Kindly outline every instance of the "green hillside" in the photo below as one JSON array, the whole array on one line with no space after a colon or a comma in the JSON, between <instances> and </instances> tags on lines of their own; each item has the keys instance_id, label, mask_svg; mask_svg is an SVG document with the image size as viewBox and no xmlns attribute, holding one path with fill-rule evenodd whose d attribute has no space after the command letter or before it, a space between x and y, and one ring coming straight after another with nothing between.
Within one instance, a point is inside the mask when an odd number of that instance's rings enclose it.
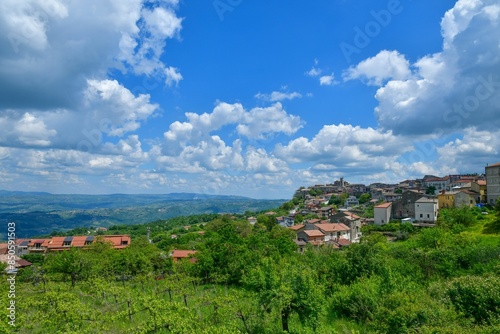
<instances>
[{"instance_id":1,"label":"green hillside","mask_svg":"<svg viewBox=\"0 0 500 334\"><path fill-rule=\"evenodd\" d=\"M500 215L492 208L480 209L443 209L437 227L417 229L408 224L393 223L386 226L391 236L397 236L396 241L390 242L382 232L366 228L361 242L339 250L326 246L307 248L304 254L298 253L290 230L266 223L263 214L255 226L249 225L243 217L217 216L206 223L196 224L188 230L173 226L152 231L153 244L142 237L134 238L131 246L119 252L98 243L86 252L76 249L43 257L27 256L36 265L18 273L16 290L17 316L15 329L2 322L4 332L35 333L280 333L498 333L500 328ZM195 263L185 260L174 263L169 255L173 249L197 250ZM1 305L8 305L8 282L2 278L0 298ZM170 237L173 232L180 234L174 239ZM149 224L161 226L162 221Z\"/></svg>"}]
</instances>

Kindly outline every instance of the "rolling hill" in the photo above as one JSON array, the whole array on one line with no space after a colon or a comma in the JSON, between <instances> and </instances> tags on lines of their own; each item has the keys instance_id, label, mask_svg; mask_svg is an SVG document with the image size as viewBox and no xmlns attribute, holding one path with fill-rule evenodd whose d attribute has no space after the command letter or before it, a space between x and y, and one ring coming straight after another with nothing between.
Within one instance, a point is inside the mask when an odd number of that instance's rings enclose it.
<instances>
[{"instance_id":1,"label":"rolling hill","mask_svg":"<svg viewBox=\"0 0 500 334\"><path fill-rule=\"evenodd\" d=\"M238 196L212 195L189 193L178 193L151 195L112 194L108 195L86 195L54 194L39 192L20 192L0 191L0 222L4 227L8 221L16 222L16 236L21 238L50 233L55 230L63 231L78 227L84 227L96 226L107 227L116 224L136 224L186 215L208 213L243 213L247 211L260 211L279 206L287 200L261 200ZM1 239L5 239L6 228L5 232L0 230Z\"/></svg>"}]
</instances>

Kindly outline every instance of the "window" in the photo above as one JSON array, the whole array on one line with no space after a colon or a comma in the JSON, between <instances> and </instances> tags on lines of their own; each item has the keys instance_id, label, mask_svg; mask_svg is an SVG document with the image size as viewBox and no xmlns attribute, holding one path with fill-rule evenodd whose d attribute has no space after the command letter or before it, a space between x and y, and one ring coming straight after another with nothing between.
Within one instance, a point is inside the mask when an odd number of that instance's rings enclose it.
<instances>
[{"instance_id":1,"label":"window","mask_svg":"<svg viewBox=\"0 0 500 334\"><path fill-rule=\"evenodd\" d=\"M420 214L420 218L424 217L423 216L423 214Z\"/></svg>"},{"instance_id":2,"label":"window","mask_svg":"<svg viewBox=\"0 0 500 334\"><path fill-rule=\"evenodd\" d=\"M40 249L41 247L41 243L35 243L35 247L36 249Z\"/></svg>"},{"instance_id":3,"label":"window","mask_svg":"<svg viewBox=\"0 0 500 334\"><path fill-rule=\"evenodd\" d=\"M430 218L430 216L431 215L427 214L427 218Z\"/></svg>"},{"instance_id":4,"label":"window","mask_svg":"<svg viewBox=\"0 0 500 334\"><path fill-rule=\"evenodd\" d=\"M85 245L90 245L92 244L94 240L94 236L88 236L85 241Z\"/></svg>"},{"instance_id":5,"label":"window","mask_svg":"<svg viewBox=\"0 0 500 334\"><path fill-rule=\"evenodd\" d=\"M74 237L66 237L63 242L63 246L71 246L71 245L73 238Z\"/></svg>"},{"instance_id":6,"label":"window","mask_svg":"<svg viewBox=\"0 0 500 334\"><path fill-rule=\"evenodd\" d=\"M128 245L128 241L126 240L122 240L121 245Z\"/></svg>"}]
</instances>

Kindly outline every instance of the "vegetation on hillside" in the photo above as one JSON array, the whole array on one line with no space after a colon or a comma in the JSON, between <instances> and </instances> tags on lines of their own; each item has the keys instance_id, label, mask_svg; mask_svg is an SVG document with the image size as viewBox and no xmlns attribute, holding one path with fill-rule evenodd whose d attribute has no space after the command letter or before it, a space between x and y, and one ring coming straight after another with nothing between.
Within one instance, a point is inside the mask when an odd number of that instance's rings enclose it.
<instances>
[{"instance_id":1,"label":"vegetation on hillside","mask_svg":"<svg viewBox=\"0 0 500 334\"><path fill-rule=\"evenodd\" d=\"M437 227L417 230L410 225L394 222L382 228L366 228L361 242L339 251L326 246L307 248L304 254L298 253L290 230L271 224L260 215L256 226L251 226L243 217L219 216L194 226L205 232L188 229L174 240L166 229L155 235L153 244L143 237L134 238L130 247L117 252L105 244L95 243L88 251L74 250L34 258L36 265L19 272L17 290L18 315L15 333L250 333L498 333L500 329L500 238L495 230L500 224L500 213L493 208L481 209L465 209L444 210ZM196 249L196 264L187 260L173 262L169 254L174 249ZM406 237L390 243L383 233L407 233ZM1 282L0 302L7 306L6 279ZM11 331L3 322L0 331Z\"/></svg>"}]
</instances>

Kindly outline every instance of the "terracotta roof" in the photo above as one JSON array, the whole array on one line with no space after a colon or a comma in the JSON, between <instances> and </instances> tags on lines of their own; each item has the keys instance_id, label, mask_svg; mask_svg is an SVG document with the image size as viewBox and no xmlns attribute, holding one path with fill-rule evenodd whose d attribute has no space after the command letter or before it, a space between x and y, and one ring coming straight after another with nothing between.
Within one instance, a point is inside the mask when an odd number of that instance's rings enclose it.
<instances>
[{"instance_id":1,"label":"terracotta roof","mask_svg":"<svg viewBox=\"0 0 500 334\"><path fill-rule=\"evenodd\" d=\"M7 254L8 252L8 243L0 243L0 254Z\"/></svg>"},{"instance_id":2,"label":"terracotta roof","mask_svg":"<svg viewBox=\"0 0 500 334\"><path fill-rule=\"evenodd\" d=\"M442 177L430 178L426 179L423 181L427 183L430 182L440 182L449 180L449 176L447 176L440 178Z\"/></svg>"},{"instance_id":3,"label":"terracotta roof","mask_svg":"<svg viewBox=\"0 0 500 334\"><path fill-rule=\"evenodd\" d=\"M35 239L31 240L28 246L29 247L34 247L36 243L37 244L41 244L42 247L48 247L49 243L51 239Z\"/></svg>"},{"instance_id":4,"label":"terracotta roof","mask_svg":"<svg viewBox=\"0 0 500 334\"><path fill-rule=\"evenodd\" d=\"M29 245L30 241L30 239L16 239L16 245L20 246L24 246L27 247Z\"/></svg>"},{"instance_id":5,"label":"terracotta roof","mask_svg":"<svg viewBox=\"0 0 500 334\"><path fill-rule=\"evenodd\" d=\"M482 186L486 185L486 181L484 180L478 180L476 183L481 186Z\"/></svg>"},{"instance_id":6,"label":"terracotta roof","mask_svg":"<svg viewBox=\"0 0 500 334\"><path fill-rule=\"evenodd\" d=\"M393 204L390 202L386 202L388 203L383 203L376 206L373 208L387 208L391 206Z\"/></svg>"},{"instance_id":7,"label":"terracotta roof","mask_svg":"<svg viewBox=\"0 0 500 334\"><path fill-rule=\"evenodd\" d=\"M335 242L342 246L348 246L352 243L350 241L344 238L340 238Z\"/></svg>"},{"instance_id":8,"label":"terracotta roof","mask_svg":"<svg viewBox=\"0 0 500 334\"><path fill-rule=\"evenodd\" d=\"M29 262L23 259L22 259L16 255L14 255L15 265L13 266L17 268L19 267L23 267L30 266L32 263ZM9 263L7 262L11 259L11 255L7 254L1 254L0 257L0 262Z\"/></svg>"},{"instance_id":9,"label":"terracotta roof","mask_svg":"<svg viewBox=\"0 0 500 334\"><path fill-rule=\"evenodd\" d=\"M357 219L360 219L363 218L355 214L348 211L343 212L350 217Z\"/></svg>"},{"instance_id":10,"label":"terracotta roof","mask_svg":"<svg viewBox=\"0 0 500 334\"><path fill-rule=\"evenodd\" d=\"M198 251L190 250L173 250L173 251L171 254L171 255L174 260L175 261L183 259L189 259L190 262L194 263L196 262L196 258L195 260L194 256L197 252Z\"/></svg>"},{"instance_id":11,"label":"terracotta roof","mask_svg":"<svg viewBox=\"0 0 500 334\"><path fill-rule=\"evenodd\" d=\"M444 196L454 196L459 192L457 191L448 191L450 192L440 193L436 196L439 198L440 198Z\"/></svg>"},{"instance_id":12,"label":"terracotta roof","mask_svg":"<svg viewBox=\"0 0 500 334\"><path fill-rule=\"evenodd\" d=\"M312 224L318 223L322 220L318 219L310 219L308 222Z\"/></svg>"},{"instance_id":13,"label":"terracotta roof","mask_svg":"<svg viewBox=\"0 0 500 334\"><path fill-rule=\"evenodd\" d=\"M129 235L106 235L101 237L104 242L110 242L115 249L119 249L129 247L127 246L131 244L131 239Z\"/></svg>"},{"instance_id":14,"label":"terracotta roof","mask_svg":"<svg viewBox=\"0 0 500 334\"><path fill-rule=\"evenodd\" d=\"M296 224L298 225L294 225L290 227L289 228L295 231L299 230L305 227L305 225L303 224Z\"/></svg>"},{"instance_id":15,"label":"terracotta roof","mask_svg":"<svg viewBox=\"0 0 500 334\"><path fill-rule=\"evenodd\" d=\"M129 235L102 235L104 236L99 236L88 239L92 236L79 236L57 237L52 237L51 239L47 239L46 243L41 245L48 247L49 251L63 250L68 249L71 247L76 247L81 248L87 245L87 242L92 243L99 241L110 243L112 247L116 249L120 249L128 247L131 243L131 239ZM65 241L70 243L69 245L65 245ZM32 241L33 244L36 243Z\"/></svg>"},{"instance_id":16,"label":"terracotta roof","mask_svg":"<svg viewBox=\"0 0 500 334\"><path fill-rule=\"evenodd\" d=\"M197 253L197 251L193 250L173 250L172 254L171 256L175 258L187 258Z\"/></svg>"},{"instance_id":17,"label":"terracotta roof","mask_svg":"<svg viewBox=\"0 0 500 334\"><path fill-rule=\"evenodd\" d=\"M486 168L492 167L496 167L500 166L500 162L496 163L486 166Z\"/></svg>"},{"instance_id":18,"label":"terracotta roof","mask_svg":"<svg viewBox=\"0 0 500 334\"><path fill-rule=\"evenodd\" d=\"M344 224L338 223L330 223L328 224L316 224L316 225L319 229L325 233L333 232L348 231L351 229Z\"/></svg>"},{"instance_id":19,"label":"terracotta roof","mask_svg":"<svg viewBox=\"0 0 500 334\"><path fill-rule=\"evenodd\" d=\"M324 233L319 230L303 230L305 231L302 231L310 237L319 237L324 236Z\"/></svg>"},{"instance_id":20,"label":"terracotta roof","mask_svg":"<svg viewBox=\"0 0 500 334\"><path fill-rule=\"evenodd\" d=\"M77 236L73 237L73 242L72 240L71 246L78 247L83 247L85 245L87 238L87 236Z\"/></svg>"}]
</instances>

